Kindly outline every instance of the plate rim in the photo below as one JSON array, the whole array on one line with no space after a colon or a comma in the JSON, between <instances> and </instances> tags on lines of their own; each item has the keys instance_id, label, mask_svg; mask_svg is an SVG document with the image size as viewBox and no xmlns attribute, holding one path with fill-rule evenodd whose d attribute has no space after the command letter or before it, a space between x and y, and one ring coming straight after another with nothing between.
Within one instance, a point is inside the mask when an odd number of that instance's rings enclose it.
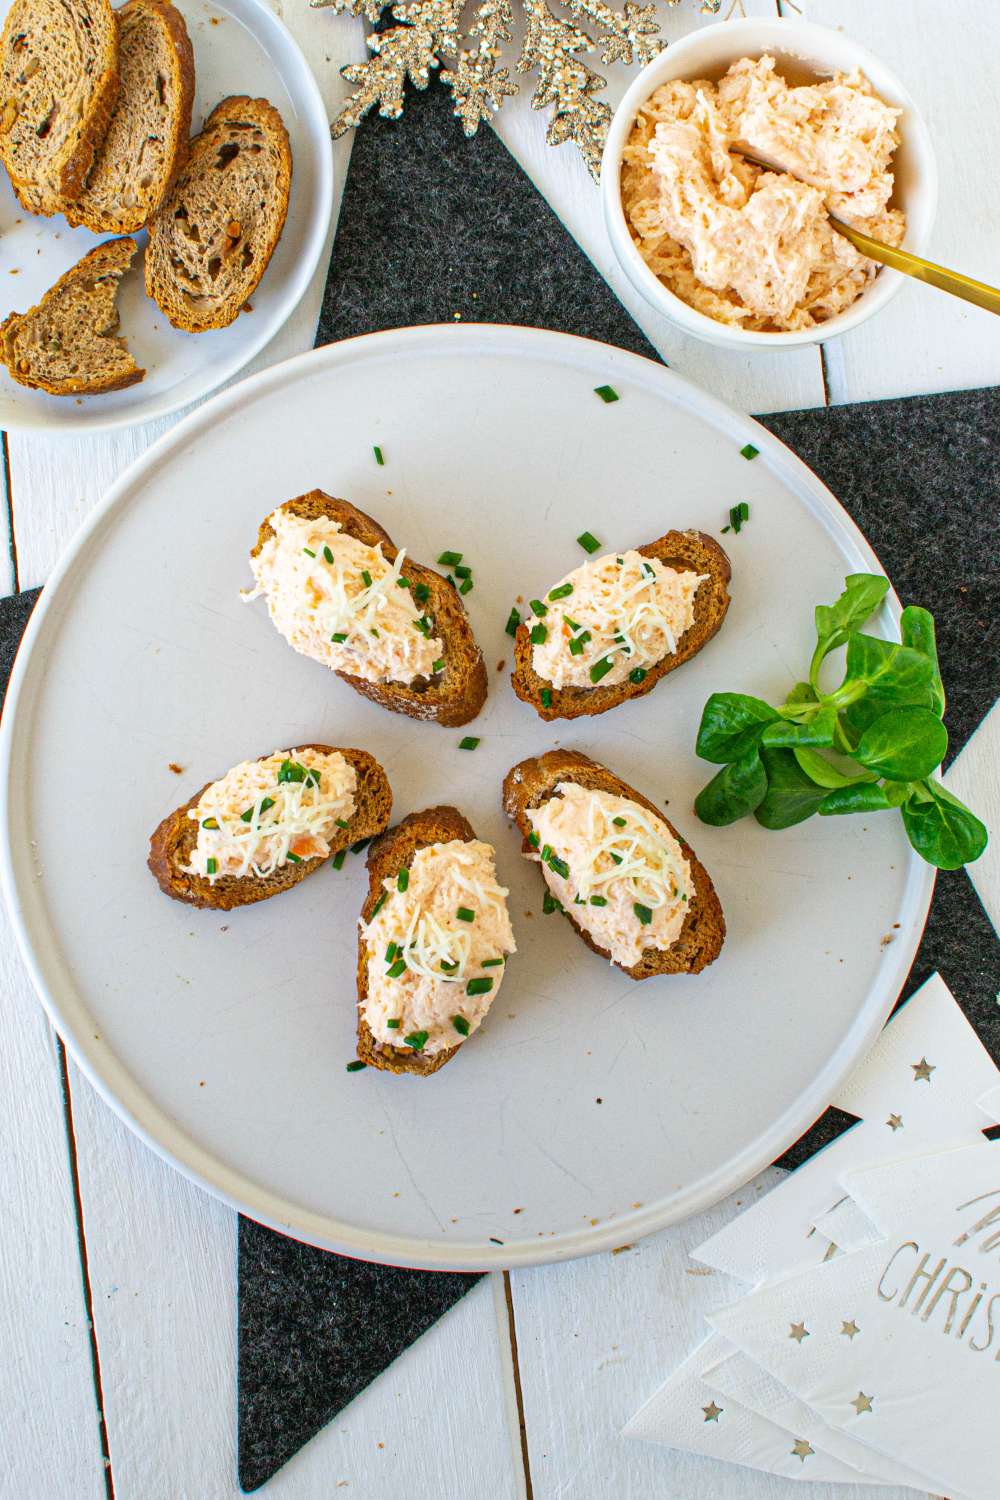
<instances>
[{"instance_id":1,"label":"plate rim","mask_svg":"<svg viewBox=\"0 0 1000 1500\"><path fill-rule=\"evenodd\" d=\"M294 64L300 75L294 98L307 128L318 178L310 209L305 251L291 269L286 303L271 326L264 324L235 362L215 362L204 367L209 384L178 399L167 393L149 403L122 413L103 415L99 408L66 422L60 419L58 410L29 408L24 420L17 414L2 424L9 433L44 432L63 440L87 434L119 432L170 416L184 408L211 398L226 382L234 380L280 333L301 303L322 255L333 217L335 176L334 157L329 137L329 118L319 85L308 59L285 21L262 0L239 0L254 16L249 28L288 82L288 61ZM284 66L265 32L270 28L285 50ZM96 243L116 237L106 235Z\"/></svg>"},{"instance_id":2,"label":"plate rim","mask_svg":"<svg viewBox=\"0 0 1000 1500\"><path fill-rule=\"evenodd\" d=\"M276 1231L332 1252L385 1264L448 1271L485 1271L561 1262L616 1248L683 1220L714 1205L772 1163L817 1119L878 1035L902 988L923 934L937 873L911 851L898 918L908 937L895 944L840 1045L782 1115L710 1175L678 1193L593 1227L566 1231L553 1241L500 1246L451 1242L365 1229L293 1203L225 1164L179 1127L132 1077L126 1065L87 1028L75 1026L72 1012L90 1013L58 958L43 958L32 943L29 907L34 879L12 823L14 762L27 735L20 730L22 702L29 711L40 670L32 673L36 649L53 619L57 625L61 591L105 522L139 490L144 472L159 466L244 402L283 386L309 364L335 369L358 358L381 357L397 348L399 355L469 353L484 341L495 354L546 358L570 366L574 347L586 359L599 349L616 374L635 368L638 378L660 380L674 402L711 420L744 426L747 438L788 476L820 524L835 522L871 564L885 574L873 549L844 507L805 463L762 425L652 359L577 335L510 324L431 324L376 332L310 350L260 371L216 393L159 438L123 471L74 534L44 587L15 658L0 728L0 877L21 956L48 1017L91 1085L139 1138L169 1164L217 1198ZM885 602L898 625L900 604L891 584Z\"/></svg>"}]
</instances>

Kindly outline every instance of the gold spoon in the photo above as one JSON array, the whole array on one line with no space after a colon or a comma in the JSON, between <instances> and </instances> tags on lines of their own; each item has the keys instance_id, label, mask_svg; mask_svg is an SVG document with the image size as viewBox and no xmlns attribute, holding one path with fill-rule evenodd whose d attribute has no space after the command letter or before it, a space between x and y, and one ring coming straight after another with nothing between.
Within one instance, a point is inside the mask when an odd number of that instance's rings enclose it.
<instances>
[{"instance_id":1,"label":"gold spoon","mask_svg":"<svg viewBox=\"0 0 1000 1500\"><path fill-rule=\"evenodd\" d=\"M996 314L1000 314L1000 289L941 266L907 250L890 246L860 231L827 211L831 225L863 255L887 266ZM740 145L730 147L733 151L764 170L786 172L783 166L760 156Z\"/></svg>"}]
</instances>

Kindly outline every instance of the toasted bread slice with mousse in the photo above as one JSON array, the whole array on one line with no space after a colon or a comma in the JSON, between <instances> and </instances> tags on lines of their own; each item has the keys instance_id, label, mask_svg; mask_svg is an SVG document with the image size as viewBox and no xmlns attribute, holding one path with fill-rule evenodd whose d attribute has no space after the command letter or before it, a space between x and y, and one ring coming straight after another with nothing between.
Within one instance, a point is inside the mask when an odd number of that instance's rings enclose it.
<instances>
[{"instance_id":1,"label":"toasted bread slice with mousse","mask_svg":"<svg viewBox=\"0 0 1000 1500\"><path fill-rule=\"evenodd\" d=\"M232 818L213 815L221 809L214 801L203 808L207 818L189 816L212 788L225 787L225 778L209 784L163 820L150 838L149 867L161 888L169 897L199 907L227 910L266 899L296 885L332 857L336 861L349 846L384 831L391 815L392 792L384 770L367 751L313 744L261 757L252 765L268 768L245 796L236 796ZM352 802L341 809L346 815L333 818L337 808L326 806L323 852L301 854L283 850L282 822L286 835L290 821L316 826L324 793L323 764L317 757L339 756L353 774ZM254 844L265 872L228 873L223 867L226 848L234 848L233 832L237 840L249 839L262 828L273 830L271 844ZM205 870L192 869L202 828L207 828L214 838L206 842L202 860ZM219 853L209 856L207 842L218 843ZM309 773L320 766L317 786ZM312 809L299 811L307 797ZM251 762L226 773L231 777ZM295 844L296 838L284 837L284 844ZM266 816L277 805L273 821Z\"/></svg>"},{"instance_id":2,"label":"toasted bread slice with mousse","mask_svg":"<svg viewBox=\"0 0 1000 1500\"><path fill-rule=\"evenodd\" d=\"M116 299L119 285L138 248L134 239L127 237L105 242L88 253L50 288L39 304L23 314L11 313L0 326L0 358L16 382L59 396L93 394L119 390L143 379L144 374L117 333L119 321Z\"/></svg>"},{"instance_id":3,"label":"toasted bread slice with mousse","mask_svg":"<svg viewBox=\"0 0 1000 1500\"><path fill-rule=\"evenodd\" d=\"M359 926L357 978L358 1059L381 1070L427 1076L444 1066L481 1022L500 987L506 954L515 950L503 888L496 885L491 846L479 844L468 820L453 806L439 806L411 814L371 843L367 861L370 883ZM449 971L449 962L440 963L442 930L450 927L457 943L470 943L461 980L438 982L440 1015L435 1032L409 1030L417 1023L407 993L407 958L414 950L421 963L420 945L384 941L388 930L409 933L412 914L405 902L417 896L423 879L423 890L438 891L433 970ZM399 985L398 1014L388 1020L381 1040L374 1033L366 1015L370 1002L376 1015L380 1005L370 989L370 968L378 965L379 984ZM481 882L461 880L451 888L439 873L455 855L446 847L457 843L471 846L469 871L478 872L493 889L479 898L469 891L486 889ZM421 850L429 850L426 876L413 866ZM435 858L439 859L436 888L429 872ZM426 1003L419 1015L425 1018L435 1005ZM440 1045L452 1033L457 1037L454 1045ZM374 925L381 914L382 932Z\"/></svg>"},{"instance_id":4,"label":"toasted bread slice with mousse","mask_svg":"<svg viewBox=\"0 0 1000 1500\"><path fill-rule=\"evenodd\" d=\"M600 714L624 702L647 695L663 677L694 656L719 631L729 606L730 563L726 554L716 541L704 533L672 531L631 553L609 554L584 564L533 604L535 619L518 625L515 636L515 658L511 681L518 698L532 705L543 720ZM665 643L665 653L653 659L639 645L611 632L613 616L607 615L574 584L573 579L624 557L633 572L638 559L651 559L677 574L695 573L703 578L693 597L693 617L687 628L673 638L674 650L669 649L669 637L659 636ZM539 651L551 658L554 640L566 654L558 669L583 680L556 683L536 670ZM601 614L607 627L603 633L596 622ZM574 604L574 592L581 601L578 610Z\"/></svg>"},{"instance_id":5,"label":"toasted bread slice with mousse","mask_svg":"<svg viewBox=\"0 0 1000 1500\"><path fill-rule=\"evenodd\" d=\"M107 130L119 88L118 21L107 0L64 0L58 5L45 0L14 0L5 20L0 45L0 155L20 203L34 214L53 215L80 195Z\"/></svg>"},{"instance_id":6,"label":"toasted bread slice with mousse","mask_svg":"<svg viewBox=\"0 0 1000 1500\"><path fill-rule=\"evenodd\" d=\"M194 333L229 326L244 309L262 278L284 228L292 181L292 157L288 135L279 112L266 100L240 96L225 99L211 112L200 134L191 142L188 159L151 223L145 259L146 290L175 328Z\"/></svg>"},{"instance_id":7,"label":"toasted bread slice with mousse","mask_svg":"<svg viewBox=\"0 0 1000 1500\"><path fill-rule=\"evenodd\" d=\"M262 522L250 559L258 585L244 597L266 596L272 619L295 649L331 668L350 686L384 708L451 728L466 723L478 714L488 696L486 667L457 588L435 571L402 555L382 526L348 502L315 490L286 502ZM347 590L338 594L347 613L328 630L332 599L306 617L302 602L317 586L300 575L311 567L321 586ZM393 639L399 645L400 671L409 672L414 661L422 669L407 681L391 677ZM335 530L371 551L340 558ZM385 608L377 597L381 566ZM292 580L289 570L297 561L299 571ZM308 568L300 559L310 556Z\"/></svg>"},{"instance_id":8,"label":"toasted bread slice with mousse","mask_svg":"<svg viewBox=\"0 0 1000 1500\"><path fill-rule=\"evenodd\" d=\"M120 87L108 129L81 194L63 207L70 225L83 225L97 233L131 233L143 227L159 207L187 158L195 84L194 54L183 16L170 0L129 0L118 10Z\"/></svg>"},{"instance_id":9,"label":"toasted bread slice with mousse","mask_svg":"<svg viewBox=\"0 0 1000 1500\"><path fill-rule=\"evenodd\" d=\"M567 898L576 870L562 859L559 847L541 845L529 814L552 799L560 786L571 782L587 791L603 793L637 806L643 815L649 814L675 840L691 873L682 925L668 948L644 947L634 963L619 962L586 925L585 913L595 922L594 906L600 914L609 907L609 899L599 896L579 905L575 899L562 899L563 911L587 946L637 981L663 974L698 973L719 956L726 933L723 911L710 877L690 847L656 805L603 766L580 752L558 749L520 762L511 769L503 782L503 807L522 833L524 854L544 860L544 875L550 899L554 889ZM628 808L615 806L616 821L621 825L622 855L610 855L619 865L627 857L630 838ZM626 899L640 923L652 925L654 915L640 902L631 902L631 891ZM560 884L560 870L567 870L567 885ZM604 871L605 883L614 879L610 868Z\"/></svg>"}]
</instances>

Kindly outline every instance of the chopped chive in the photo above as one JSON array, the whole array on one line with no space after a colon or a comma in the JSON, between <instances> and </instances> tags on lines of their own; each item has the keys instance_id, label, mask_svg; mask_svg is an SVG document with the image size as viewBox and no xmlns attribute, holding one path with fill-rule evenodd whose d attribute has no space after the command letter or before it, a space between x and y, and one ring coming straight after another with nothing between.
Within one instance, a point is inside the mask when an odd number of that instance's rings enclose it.
<instances>
[{"instance_id":1,"label":"chopped chive","mask_svg":"<svg viewBox=\"0 0 1000 1500\"><path fill-rule=\"evenodd\" d=\"M548 863L553 857L554 851L548 843L542 846L541 855L541 859L543 863Z\"/></svg>"},{"instance_id":2,"label":"chopped chive","mask_svg":"<svg viewBox=\"0 0 1000 1500\"><path fill-rule=\"evenodd\" d=\"M397 586L408 590L411 586L411 581L407 578L401 575L396 579Z\"/></svg>"},{"instance_id":3,"label":"chopped chive","mask_svg":"<svg viewBox=\"0 0 1000 1500\"><path fill-rule=\"evenodd\" d=\"M650 908L640 903L634 903L634 911L639 920L642 925L649 925L652 920L652 912Z\"/></svg>"},{"instance_id":4,"label":"chopped chive","mask_svg":"<svg viewBox=\"0 0 1000 1500\"><path fill-rule=\"evenodd\" d=\"M565 879L569 877L569 868L567 862L556 856L552 856L548 862L551 869L560 876Z\"/></svg>"},{"instance_id":5,"label":"chopped chive","mask_svg":"<svg viewBox=\"0 0 1000 1500\"><path fill-rule=\"evenodd\" d=\"M502 1246L505 1242L502 1240L492 1236L489 1238L489 1242Z\"/></svg>"},{"instance_id":6,"label":"chopped chive","mask_svg":"<svg viewBox=\"0 0 1000 1500\"><path fill-rule=\"evenodd\" d=\"M307 547L303 547L303 552L307 555L312 558L316 558L316 553Z\"/></svg>"},{"instance_id":7,"label":"chopped chive","mask_svg":"<svg viewBox=\"0 0 1000 1500\"><path fill-rule=\"evenodd\" d=\"M540 692L540 700L543 707L547 708L551 707L552 701L552 694L551 690L547 688L543 688Z\"/></svg>"},{"instance_id":8,"label":"chopped chive","mask_svg":"<svg viewBox=\"0 0 1000 1500\"><path fill-rule=\"evenodd\" d=\"M316 789L320 789L321 783L321 778L319 772L314 768L310 768L307 772L305 778L305 785Z\"/></svg>"},{"instance_id":9,"label":"chopped chive","mask_svg":"<svg viewBox=\"0 0 1000 1500\"><path fill-rule=\"evenodd\" d=\"M475 587L472 578L465 578L461 583L458 592L463 596L468 594Z\"/></svg>"},{"instance_id":10,"label":"chopped chive","mask_svg":"<svg viewBox=\"0 0 1000 1500\"><path fill-rule=\"evenodd\" d=\"M492 977L484 976L471 979L466 988L466 993L472 996L489 993L492 990L494 982Z\"/></svg>"},{"instance_id":11,"label":"chopped chive","mask_svg":"<svg viewBox=\"0 0 1000 1500\"><path fill-rule=\"evenodd\" d=\"M429 597L429 586L419 581L413 588L414 599L419 603L425 603Z\"/></svg>"},{"instance_id":12,"label":"chopped chive","mask_svg":"<svg viewBox=\"0 0 1000 1500\"><path fill-rule=\"evenodd\" d=\"M393 941L388 944L385 953L385 962L390 965L396 956L398 949L398 945Z\"/></svg>"},{"instance_id":13,"label":"chopped chive","mask_svg":"<svg viewBox=\"0 0 1000 1500\"><path fill-rule=\"evenodd\" d=\"M459 907L456 911L456 919L466 922L473 922L475 919L475 912L469 908L463 907Z\"/></svg>"},{"instance_id":14,"label":"chopped chive","mask_svg":"<svg viewBox=\"0 0 1000 1500\"><path fill-rule=\"evenodd\" d=\"M622 816L615 816L612 821L615 826L620 827L626 826L626 818Z\"/></svg>"},{"instance_id":15,"label":"chopped chive","mask_svg":"<svg viewBox=\"0 0 1000 1500\"><path fill-rule=\"evenodd\" d=\"M213 830L218 830L219 826L217 819L214 817L210 817L202 821L201 826L206 829Z\"/></svg>"},{"instance_id":16,"label":"chopped chive","mask_svg":"<svg viewBox=\"0 0 1000 1500\"><path fill-rule=\"evenodd\" d=\"M578 543L588 554L592 554L600 550L601 544L589 531L585 531L576 538Z\"/></svg>"},{"instance_id":17,"label":"chopped chive","mask_svg":"<svg viewBox=\"0 0 1000 1500\"><path fill-rule=\"evenodd\" d=\"M404 865L399 871L397 877L397 888L401 893L407 890L409 882L409 869Z\"/></svg>"},{"instance_id":18,"label":"chopped chive","mask_svg":"<svg viewBox=\"0 0 1000 1500\"><path fill-rule=\"evenodd\" d=\"M533 645L541 644L546 641L548 632L547 628L542 622L531 628L530 637Z\"/></svg>"},{"instance_id":19,"label":"chopped chive","mask_svg":"<svg viewBox=\"0 0 1000 1500\"><path fill-rule=\"evenodd\" d=\"M437 560L439 566L455 567L461 563L463 555L461 552L451 551L443 551Z\"/></svg>"},{"instance_id":20,"label":"chopped chive","mask_svg":"<svg viewBox=\"0 0 1000 1500\"><path fill-rule=\"evenodd\" d=\"M208 875L213 875L217 873L218 867L217 861L214 857L208 859L206 863L206 870Z\"/></svg>"},{"instance_id":21,"label":"chopped chive","mask_svg":"<svg viewBox=\"0 0 1000 1500\"><path fill-rule=\"evenodd\" d=\"M346 858L347 850L342 848L333 856L331 862L334 869L338 870L342 869Z\"/></svg>"},{"instance_id":22,"label":"chopped chive","mask_svg":"<svg viewBox=\"0 0 1000 1500\"><path fill-rule=\"evenodd\" d=\"M567 597L573 593L573 585L569 583L564 583L554 588L548 593L547 597L549 601L553 601Z\"/></svg>"},{"instance_id":23,"label":"chopped chive","mask_svg":"<svg viewBox=\"0 0 1000 1500\"><path fill-rule=\"evenodd\" d=\"M388 893L383 890L373 906L370 920L373 920L381 909L387 899Z\"/></svg>"},{"instance_id":24,"label":"chopped chive","mask_svg":"<svg viewBox=\"0 0 1000 1500\"><path fill-rule=\"evenodd\" d=\"M481 967L492 967L501 966L505 963L505 959L502 956L488 959L482 961Z\"/></svg>"},{"instance_id":25,"label":"chopped chive","mask_svg":"<svg viewBox=\"0 0 1000 1500\"><path fill-rule=\"evenodd\" d=\"M370 632L371 636L379 637L379 632L377 628L371 627Z\"/></svg>"},{"instance_id":26,"label":"chopped chive","mask_svg":"<svg viewBox=\"0 0 1000 1500\"><path fill-rule=\"evenodd\" d=\"M617 392L609 385L603 385L595 388L595 393L600 397L602 401L608 404L618 401L620 398Z\"/></svg>"},{"instance_id":27,"label":"chopped chive","mask_svg":"<svg viewBox=\"0 0 1000 1500\"><path fill-rule=\"evenodd\" d=\"M607 905L607 901L606 898L599 896L590 896L590 904L597 907L603 907Z\"/></svg>"},{"instance_id":28,"label":"chopped chive","mask_svg":"<svg viewBox=\"0 0 1000 1500\"><path fill-rule=\"evenodd\" d=\"M609 851L610 856L612 860L616 865L620 865L623 861L622 857L618 855L611 851Z\"/></svg>"},{"instance_id":29,"label":"chopped chive","mask_svg":"<svg viewBox=\"0 0 1000 1500\"><path fill-rule=\"evenodd\" d=\"M629 672L629 679L632 683L637 684L641 683L648 674L647 669L639 667Z\"/></svg>"},{"instance_id":30,"label":"chopped chive","mask_svg":"<svg viewBox=\"0 0 1000 1500\"><path fill-rule=\"evenodd\" d=\"M454 572L459 579L469 579L472 575L472 567L463 564L463 565L455 565Z\"/></svg>"},{"instance_id":31,"label":"chopped chive","mask_svg":"<svg viewBox=\"0 0 1000 1500\"><path fill-rule=\"evenodd\" d=\"M471 751L476 749L480 743L480 737L466 736L460 740L458 747L460 750Z\"/></svg>"},{"instance_id":32,"label":"chopped chive","mask_svg":"<svg viewBox=\"0 0 1000 1500\"><path fill-rule=\"evenodd\" d=\"M324 545L323 552L324 560L329 564L333 564L334 560L334 556L328 545Z\"/></svg>"},{"instance_id":33,"label":"chopped chive","mask_svg":"<svg viewBox=\"0 0 1000 1500\"><path fill-rule=\"evenodd\" d=\"M301 858L289 850L286 855L286 859L294 864L297 864L302 862Z\"/></svg>"},{"instance_id":34,"label":"chopped chive","mask_svg":"<svg viewBox=\"0 0 1000 1500\"><path fill-rule=\"evenodd\" d=\"M429 637L431 632L431 623L428 617L424 615L414 622L414 628L425 637Z\"/></svg>"},{"instance_id":35,"label":"chopped chive","mask_svg":"<svg viewBox=\"0 0 1000 1500\"><path fill-rule=\"evenodd\" d=\"M347 820L338 818L334 820L336 826L344 830L348 828L349 824Z\"/></svg>"},{"instance_id":36,"label":"chopped chive","mask_svg":"<svg viewBox=\"0 0 1000 1500\"><path fill-rule=\"evenodd\" d=\"M576 656L582 654L586 645L592 638L590 632L584 631L579 635L572 638L568 644L570 653Z\"/></svg>"},{"instance_id":37,"label":"chopped chive","mask_svg":"<svg viewBox=\"0 0 1000 1500\"><path fill-rule=\"evenodd\" d=\"M577 632L582 628L579 623L564 614L563 618L565 623L572 631Z\"/></svg>"},{"instance_id":38,"label":"chopped chive","mask_svg":"<svg viewBox=\"0 0 1000 1500\"><path fill-rule=\"evenodd\" d=\"M377 466L384 466L384 456L381 447L377 445L373 445L373 453Z\"/></svg>"},{"instance_id":39,"label":"chopped chive","mask_svg":"<svg viewBox=\"0 0 1000 1500\"><path fill-rule=\"evenodd\" d=\"M731 525L727 525L721 528L721 534L725 534L729 533L732 529Z\"/></svg>"},{"instance_id":40,"label":"chopped chive","mask_svg":"<svg viewBox=\"0 0 1000 1500\"><path fill-rule=\"evenodd\" d=\"M429 1034L426 1030L409 1033L404 1039L404 1043L415 1051L420 1052L426 1044Z\"/></svg>"},{"instance_id":41,"label":"chopped chive","mask_svg":"<svg viewBox=\"0 0 1000 1500\"><path fill-rule=\"evenodd\" d=\"M540 618L547 614L547 606L539 599L533 599L529 601L530 607L534 614Z\"/></svg>"},{"instance_id":42,"label":"chopped chive","mask_svg":"<svg viewBox=\"0 0 1000 1500\"><path fill-rule=\"evenodd\" d=\"M467 1019L461 1015L455 1015L451 1018L454 1029L463 1037L467 1037L470 1032L470 1025Z\"/></svg>"},{"instance_id":43,"label":"chopped chive","mask_svg":"<svg viewBox=\"0 0 1000 1500\"><path fill-rule=\"evenodd\" d=\"M347 633L333 633L330 640L334 643L344 643L347 639Z\"/></svg>"},{"instance_id":44,"label":"chopped chive","mask_svg":"<svg viewBox=\"0 0 1000 1500\"><path fill-rule=\"evenodd\" d=\"M371 838L369 837L357 841L349 846L351 854L357 854L363 851L371 841Z\"/></svg>"},{"instance_id":45,"label":"chopped chive","mask_svg":"<svg viewBox=\"0 0 1000 1500\"><path fill-rule=\"evenodd\" d=\"M730 509L730 524L731 528L734 533L739 533L743 525L749 520L750 514L748 502L742 501Z\"/></svg>"},{"instance_id":46,"label":"chopped chive","mask_svg":"<svg viewBox=\"0 0 1000 1500\"><path fill-rule=\"evenodd\" d=\"M528 835L528 843L533 847L537 849L539 845L539 834L534 830Z\"/></svg>"},{"instance_id":47,"label":"chopped chive","mask_svg":"<svg viewBox=\"0 0 1000 1500\"><path fill-rule=\"evenodd\" d=\"M747 460L753 460L759 453L759 449L751 443L748 443L740 449L740 454Z\"/></svg>"},{"instance_id":48,"label":"chopped chive","mask_svg":"<svg viewBox=\"0 0 1000 1500\"><path fill-rule=\"evenodd\" d=\"M590 669L589 675L592 682L596 684L611 670L614 664L610 657L604 657L596 663Z\"/></svg>"},{"instance_id":49,"label":"chopped chive","mask_svg":"<svg viewBox=\"0 0 1000 1500\"><path fill-rule=\"evenodd\" d=\"M351 1072L356 1072L366 1069L367 1065L365 1062L359 1059L354 1059L346 1065L346 1071Z\"/></svg>"},{"instance_id":50,"label":"chopped chive","mask_svg":"<svg viewBox=\"0 0 1000 1500\"><path fill-rule=\"evenodd\" d=\"M516 607L512 607L505 626L506 633L512 637L516 635L517 629L521 622L521 618L519 612Z\"/></svg>"},{"instance_id":51,"label":"chopped chive","mask_svg":"<svg viewBox=\"0 0 1000 1500\"><path fill-rule=\"evenodd\" d=\"M442 961L440 965L441 971L449 974L454 973L458 968L458 960L454 961Z\"/></svg>"},{"instance_id":52,"label":"chopped chive","mask_svg":"<svg viewBox=\"0 0 1000 1500\"><path fill-rule=\"evenodd\" d=\"M399 1029L401 1026L401 1018L389 1018L386 1023L388 1029Z\"/></svg>"},{"instance_id":53,"label":"chopped chive","mask_svg":"<svg viewBox=\"0 0 1000 1500\"><path fill-rule=\"evenodd\" d=\"M441 658L432 663L432 676L442 672L445 666L445 662L443 658Z\"/></svg>"},{"instance_id":54,"label":"chopped chive","mask_svg":"<svg viewBox=\"0 0 1000 1500\"><path fill-rule=\"evenodd\" d=\"M405 972L406 968L405 958L400 958L394 961L387 971L387 978L398 978Z\"/></svg>"},{"instance_id":55,"label":"chopped chive","mask_svg":"<svg viewBox=\"0 0 1000 1500\"><path fill-rule=\"evenodd\" d=\"M561 904L552 894L549 890L545 890L543 897L543 913L550 914L563 909Z\"/></svg>"},{"instance_id":56,"label":"chopped chive","mask_svg":"<svg viewBox=\"0 0 1000 1500\"><path fill-rule=\"evenodd\" d=\"M370 588L372 584L372 579L369 571L365 569L361 573L362 580L366 588Z\"/></svg>"},{"instance_id":57,"label":"chopped chive","mask_svg":"<svg viewBox=\"0 0 1000 1500\"><path fill-rule=\"evenodd\" d=\"M616 563L619 567L623 566L624 560L622 556L616 556Z\"/></svg>"},{"instance_id":58,"label":"chopped chive","mask_svg":"<svg viewBox=\"0 0 1000 1500\"><path fill-rule=\"evenodd\" d=\"M300 783L306 780L306 769L301 763L287 759L280 766L277 776L278 783Z\"/></svg>"},{"instance_id":59,"label":"chopped chive","mask_svg":"<svg viewBox=\"0 0 1000 1500\"><path fill-rule=\"evenodd\" d=\"M585 905L586 903L582 897L578 893L574 898L574 904Z\"/></svg>"}]
</instances>

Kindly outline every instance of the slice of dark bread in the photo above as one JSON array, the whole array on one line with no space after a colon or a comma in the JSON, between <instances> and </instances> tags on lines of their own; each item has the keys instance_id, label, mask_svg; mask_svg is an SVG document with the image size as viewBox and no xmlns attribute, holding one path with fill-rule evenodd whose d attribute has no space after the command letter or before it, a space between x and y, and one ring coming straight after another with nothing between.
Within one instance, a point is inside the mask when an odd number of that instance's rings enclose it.
<instances>
[{"instance_id":1,"label":"slice of dark bread","mask_svg":"<svg viewBox=\"0 0 1000 1500\"><path fill-rule=\"evenodd\" d=\"M179 866L189 863L198 835L198 823L186 815L197 806L210 781L185 803L162 820L150 839L148 866L163 891L172 898L197 907L227 910L264 900L291 888L323 865L327 859L318 857L280 866L269 876L222 876L213 883L206 878L185 872ZM392 792L384 770L367 751L316 744L297 746L327 754L337 750L356 770L355 810L346 830L337 830L336 837L329 840L332 854L384 831L391 815Z\"/></svg>"},{"instance_id":2,"label":"slice of dark bread","mask_svg":"<svg viewBox=\"0 0 1000 1500\"><path fill-rule=\"evenodd\" d=\"M15 0L6 17L0 42L0 155L21 204L32 213L48 215L60 212L65 203L79 196L108 127L118 90L118 21L107 0Z\"/></svg>"},{"instance_id":3,"label":"slice of dark bread","mask_svg":"<svg viewBox=\"0 0 1000 1500\"><path fill-rule=\"evenodd\" d=\"M444 647L444 669L431 679L417 679L413 684L375 683L342 671L336 674L357 691L384 708L450 728L464 724L478 715L487 697L487 672L459 593L442 575L406 556L406 573L413 584L423 583L430 592L424 609ZM399 552L386 531L374 519L345 500L329 496L321 490L314 490L288 501L281 507L309 520L324 515L339 523L343 531L372 548L381 542L383 556L392 563ZM273 532L268 520L263 520L251 556L256 556Z\"/></svg>"},{"instance_id":4,"label":"slice of dark bread","mask_svg":"<svg viewBox=\"0 0 1000 1500\"><path fill-rule=\"evenodd\" d=\"M60 396L102 393L121 389L142 380L146 372L137 365L122 338L115 335L120 322L115 299L119 285L137 250L135 239L125 238L109 241L95 248L58 280L37 305L24 314L11 313L0 326L0 358L16 382Z\"/></svg>"},{"instance_id":5,"label":"slice of dark bread","mask_svg":"<svg viewBox=\"0 0 1000 1500\"><path fill-rule=\"evenodd\" d=\"M120 88L109 125L81 195L63 206L69 224L85 226L97 233L130 233L143 227L160 206L187 157L195 83L194 54L182 14L169 0L130 0L118 11Z\"/></svg>"},{"instance_id":6,"label":"slice of dark bread","mask_svg":"<svg viewBox=\"0 0 1000 1500\"><path fill-rule=\"evenodd\" d=\"M268 101L240 96L225 99L211 112L200 134L191 142L189 158L151 223L145 260L147 292L177 329L193 332L226 327L236 319L261 280L284 227L291 185L292 159L288 135L279 113Z\"/></svg>"},{"instance_id":7,"label":"slice of dark bread","mask_svg":"<svg viewBox=\"0 0 1000 1500\"><path fill-rule=\"evenodd\" d=\"M509 771L503 783L503 807L523 835L523 852L533 852L528 840L532 829L527 813L553 795L559 782L573 781L588 789L602 791L634 801L662 821L677 840L691 869L694 891L678 940L667 950L646 949L639 962L631 967L616 964L624 974L637 981L663 974L698 973L717 958L725 940L726 928L722 908L708 873L688 844L656 805L603 766L580 752L558 749L520 762ZM571 908L564 913L587 946L607 960L611 958L576 921Z\"/></svg>"},{"instance_id":8,"label":"slice of dark bread","mask_svg":"<svg viewBox=\"0 0 1000 1500\"><path fill-rule=\"evenodd\" d=\"M369 891L361 911L362 920L368 922L383 891L383 880L397 874L402 866L409 868L417 851L429 845L456 840L471 842L477 836L468 821L455 807L444 805L413 813L373 841L368 851ZM462 1043L427 1057L407 1047L395 1047L377 1042L363 1016L363 1004L368 988L368 967L364 934L359 930L357 978L358 1015L358 1058L373 1067L398 1074L409 1073L425 1076L436 1072L458 1052Z\"/></svg>"},{"instance_id":9,"label":"slice of dark bread","mask_svg":"<svg viewBox=\"0 0 1000 1500\"><path fill-rule=\"evenodd\" d=\"M511 681L517 697L532 705L544 721L599 714L624 702L647 695L663 677L694 656L719 631L731 602L727 587L732 574L729 559L721 546L705 533L694 531L670 531L659 539L636 549L641 555L653 558L678 571L692 570L709 576L695 594L694 623L677 641L677 650L651 667L640 684L627 680L612 686L554 688L534 671L532 660L533 648L528 624L519 625L515 638L515 658ZM550 695L547 705L541 700L543 690Z\"/></svg>"}]
</instances>

